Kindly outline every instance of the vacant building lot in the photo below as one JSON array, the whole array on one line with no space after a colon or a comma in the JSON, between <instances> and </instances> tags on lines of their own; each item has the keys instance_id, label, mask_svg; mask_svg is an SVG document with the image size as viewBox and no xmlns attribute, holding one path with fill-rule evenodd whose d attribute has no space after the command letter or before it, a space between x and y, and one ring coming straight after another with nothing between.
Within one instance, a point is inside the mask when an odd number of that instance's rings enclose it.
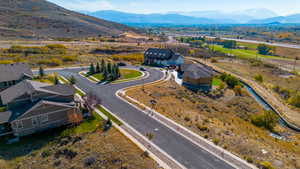
<instances>
[{"instance_id":1,"label":"vacant building lot","mask_svg":"<svg viewBox=\"0 0 300 169\"><path fill-rule=\"evenodd\" d=\"M224 89L223 92L213 92L210 96L202 94L198 94L191 92L171 81L169 81L156 86L155 85L132 89L126 92L129 96L152 108L151 100L154 100L158 103L152 107L165 116L181 124L187 128L218 145L230 151L251 163L258 165L271 165L277 168L288 168L292 169L300 167L300 136L282 127L278 124L274 127L274 132L280 134L283 138L278 138L272 137L270 131L257 127L250 122L252 118L265 112L256 102L252 97L251 98L243 88L242 95L236 95L234 91L230 89Z\"/></svg>"},{"instance_id":2,"label":"vacant building lot","mask_svg":"<svg viewBox=\"0 0 300 169\"><path fill-rule=\"evenodd\" d=\"M149 157L148 154L139 149L136 145L127 139L127 138L114 128L112 128L108 131L105 132L101 129L104 122L99 115L95 118L87 121L76 127L67 129L58 129L22 138L20 142L15 144L7 145L1 139L0 150L0 169L12 169L16 168L23 169L33 168L40 169L45 169L54 168L63 169L102 168L116 169L125 168L139 169L144 168L157 168L156 162Z\"/></svg>"}]
</instances>

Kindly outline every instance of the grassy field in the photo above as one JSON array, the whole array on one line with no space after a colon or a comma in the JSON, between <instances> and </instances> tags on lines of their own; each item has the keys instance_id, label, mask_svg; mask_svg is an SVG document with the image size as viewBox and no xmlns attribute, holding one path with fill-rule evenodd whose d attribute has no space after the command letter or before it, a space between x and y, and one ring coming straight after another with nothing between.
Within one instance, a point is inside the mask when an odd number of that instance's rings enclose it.
<instances>
[{"instance_id":1,"label":"grassy field","mask_svg":"<svg viewBox=\"0 0 300 169\"><path fill-rule=\"evenodd\" d=\"M210 46L211 49L214 48L214 50L219 52L233 55L237 57L237 58L246 59L264 58L275 59L283 59L285 58L275 57L277 56L263 55L257 54L257 51L253 50L237 49L229 49L222 47L224 46L218 45L214 45L214 47Z\"/></svg>"},{"instance_id":2,"label":"grassy field","mask_svg":"<svg viewBox=\"0 0 300 169\"><path fill-rule=\"evenodd\" d=\"M142 72L136 70L128 69L120 69L121 77L117 80L113 81L113 83L123 82L138 78L142 76L143 75ZM99 80L100 81L104 80L103 79L103 74L101 73L97 73L99 74L95 74L91 76Z\"/></svg>"},{"instance_id":3,"label":"grassy field","mask_svg":"<svg viewBox=\"0 0 300 169\"><path fill-rule=\"evenodd\" d=\"M103 168L117 169L122 168L130 168L137 169L144 168L155 169L157 168L157 164L135 145L123 135L113 128L105 132L101 129L104 124L103 120L100 116L95 114L94 118L83 123L77 127L66 129L62 128L49 131L22 138L20 142L10 145L4 144L2 139L0 145L0 169L13 169L17 168L24 169L33 168L44 169L55 168L59 169L64 168L96 168L100 166Z\"/></svg>"},{"instance_id":4,"label":"grassy field","mask_svg":"<svg viewBox=\"0 0 300 169\"><path fill-rule=\"evenodd\" d=\"M287 136L288 141L272 138L268 130L257 127L250 122L252 117L260 114L264 111L253 98L249 96L244 89L242 96L236 96L232 90L226 89L222 95L217 97L218 94L212 98L203 94L197 94L189 91L184 88L179 86L174 82L169 82L156 86L146 86L144 89L140 88L128 91L127 94L137 100L150 107L150 100L157 100L157 105L153 108L164 115L214 143L234 153L248 161L257 165L264 162L268 161L276 168L294 169L300 167L300 159L295 157L300 157L300 149L298 145L300 141L299 135L289 131L279 125L275 126L275 131L279 133ZM267 154L262 153L266 150Z\"/></svg>"}]
</instances>

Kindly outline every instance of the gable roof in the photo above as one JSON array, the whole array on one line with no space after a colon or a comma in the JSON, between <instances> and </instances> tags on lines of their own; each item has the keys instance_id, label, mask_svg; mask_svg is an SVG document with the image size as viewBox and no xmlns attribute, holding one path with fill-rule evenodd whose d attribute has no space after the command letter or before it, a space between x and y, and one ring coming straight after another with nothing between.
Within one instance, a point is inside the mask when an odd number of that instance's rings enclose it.
<instances>
[{"instance_id":1,"label":"gable roof","mask_svg":"<svg viewBox=\"0 0 300 169\"><path fill-rule=\"evenodd\" d=\"M16 63L14 64L0 64L0 82L10 81L17 80L21 79L23 76L27 76L31 78L33 77L33 73L32 71L27 63Z\"/></svg>"},{"instance_id":2,"label":"gable roof","mask_svg":"<svg viewBox=\"0 0 300 169\"><path fill-rule=\"evenodd\" d=\"M50 101L43 100L33 103L25 109L21 110L22 109L16 109L12 110L12 114L13 114L9 120L10 122L18 119L23 117L26 114L41 106L42 105L52 105L62 107L71 108L75 108L76 106L75 104L71 103L52 102ZM48 113L46 112L41 112L44 113Z\"/></svg>"},{"instance_id":3,"label":"gable roof","mask_svg":"<svg viewBox=\"0 0 300 169\"><path fill-rule=\"evenodd\" d=\"M209 78L213 76L215 75L213 74L215 74L213 69L207 66L201 64L191 63L193 64L185 65L183 66L184 76L186 76L190 78L196 79L203 78Z\"/></svg>"},{"instance_id":4,"label":"gable roof","mask_svg":"<svg viewBox=\"0 0 300 169\"><path fill-rule=\"evenodd\" d=\"M6 111L4 112L0 112L0 124L8 122L12 114L12 112L10 111Z\"/></svg>"},{"instance_id":5,"label":"gable roof","mask_svg":"<svg viewBox=\"0 0 300 169\"><path fill-rule=\"evenodd\" d=\"M27 94L29 95L37 91L48 93L65 96L72 95L76 94L75 93L75 88L69 85L50 85L46 83L42 83L34 81L28 80L23 80L23 81L1 92L0 93L0 97L4 105L9 103L15 99L23 95Z\"/></svg>"},{"instance_id":6,"label":"gable roof","mask_svg":"<svg viewBox=\"0 0 300 169\"><path fill-rule=\"evenodd\" d=\"M171 49L155 48L150 48L144 53L146 54L144 54L146 58L156 59L167 60L165 59L170 59L174 54L174 53Z\"/></svg>"}]
</instances>

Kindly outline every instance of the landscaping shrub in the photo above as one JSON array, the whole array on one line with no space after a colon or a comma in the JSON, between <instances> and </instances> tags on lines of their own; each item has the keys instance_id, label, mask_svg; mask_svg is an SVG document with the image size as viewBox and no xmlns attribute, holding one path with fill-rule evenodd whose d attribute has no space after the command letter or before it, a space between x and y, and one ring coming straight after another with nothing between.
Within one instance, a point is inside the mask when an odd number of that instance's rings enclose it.
<instances>
[{"instance_id":1,"label":"landscaping shrub","mask_svg":"<svg viewBox=\"0 0 300 169\"><path fill-rule=\"evenodd\" d=\"M263 76L260 74L254 76L255 81L262 83L263 81Z\"/></svg>"},{"instance_id":2,"label":"landscaping shrub","mask_svg":"<svg viewBox=\"0 0 300 169\"><path fill-rule=\"evenodd\" d=\"M220 77L221 80L225 82L228 86L229 87L233 89L236 85L240 85L240 80L237 78L229 74L223 73Z\"/></svg>"},{"instance_id":3,"label":"landscaping shrub","mask_svg":"<svg viewBox=\"0 0 300 169\"><path fill-rule=\"evenodd\" d=\"M300 108L300 92L299 92L294 96L292 97L288 100L289 104L290 104L296 107Z\"/></svg>"},{"instance_id":4,"label":"landscaping shrub","mask_svg":"<svg viewBox=\"0 0 300 169\"><path fill-rule=\"evenodd\" d=\"M251 120L252 124L256 125L256 126L265 128L269 130L273 130L277 123L279 119L279 118L274 112L270 111L267 111L262 114L254 115L251 117Z\"/></svg>"}]
</instances>

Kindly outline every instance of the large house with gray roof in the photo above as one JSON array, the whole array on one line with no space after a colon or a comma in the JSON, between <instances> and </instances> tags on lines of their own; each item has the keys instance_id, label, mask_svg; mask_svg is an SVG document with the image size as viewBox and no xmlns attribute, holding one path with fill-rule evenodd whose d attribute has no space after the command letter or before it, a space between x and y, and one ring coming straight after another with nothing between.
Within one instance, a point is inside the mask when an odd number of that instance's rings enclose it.
<instances>
[{"instance_id":1,"label":"large house with gray roof","mask_svg":"<svg viewBox=\"0 0 300 169\"><path fill-rule=\"evenodd\" d=\"M184 64L184 57L181 55L177 53L174 53L171 49L153 48L149 48L144 54L144 64L146 65L163 66L163 67L170 66L179 66L183 64Z\"/></svg>"},{"instance_id":2,"label":"large house with gray roof","mask_svg":"<svg viewBox=\"0 0 300 169\"><path fill-rule=\"evenodd\" d=\"M73 86L60 84L56 85L53 85L30 80L23 80L0 92L0 136L11 134L18 136L25 136L36 132L69 124L81 121L82 119L82 114L78 111L78 107L74 100L75 90ZM32 74L32 72L28 74Z\"/></svg>"},{"instance_id":3,"label":"large house with gray roof","mask_svg":"<svg viewBox=\"0 0 300 169\"><path fill-rule=\"evenodd\" d=\"M186 64L182 65L181 70L183 81L183 85L192 90L197 91L203 91L207 92L211 90L212 86L213 77L215 76L215 73L213 69L212 68L205 65L194 63L190 63L192 64Z\"/></svg>"},{"instance_id":4,"label":"large house with gray roof","mask_svg":"<svg viewBox=\"0 0 300 169\"><path fill-rule=\"evenodd\" d=\"M16 63L14 64L0 64L0 91L5 89L20 82L25 79L31 79L33 78L33 74L28 64L24 63Z\"/></svg>"}]
</instances>

